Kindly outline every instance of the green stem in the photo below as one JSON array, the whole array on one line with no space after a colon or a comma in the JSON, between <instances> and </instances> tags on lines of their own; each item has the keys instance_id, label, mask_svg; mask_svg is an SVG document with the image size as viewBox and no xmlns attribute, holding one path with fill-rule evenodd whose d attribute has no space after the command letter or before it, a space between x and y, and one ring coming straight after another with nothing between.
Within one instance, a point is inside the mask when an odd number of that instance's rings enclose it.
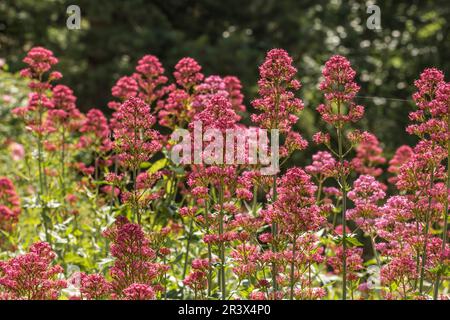
<instances>
[{"instance_id":1,"label":"green stem","mask_svg":"<svg viewBox=\"0 0 450 320\"><path fill-rule=\"evenodd\" d=\"M342 299L345 300L347 299L347 282L346 275L347 271L346 252L346 217L347 201L347 197L346 178L344 173L342 172L344 163L343 150L343 137L342 126L340 123L337 129L338 141L338 151L340 164L341 168L340 177L340 181L342 196L342 238L343 246L342 265L343 269L342 292ZM338 103L338 110L340 113L340 103Z\"/></svg>"},{"instance_id":2,"label":"green stem","mask_svg":"<svg viewBox=\"0 0 450 320\"><path fill-rule=\"evenodd\" d=\"M374 237L371 234L370 238L373 251L375 259L376 259L378 267L381 268L381 261L378 254L377 250L376 250Z\"/></svg>"},{"instance_id":3,"label":"green stem","mask_svg":"<svg viewBox=\"0 0 450 320\"><path fill-rule=\"evenodd\" d=\"M38 166L39 184L38 201L41 207L41 213L42 221L44 229L46 241L51 245L51 241L49 233L49 227L47 221L49 218L47 214L46 206L42 200L42 196L46 194L45 190L44 171L45 169L42 155L43 151L42 136L40 132L38 132L37 140L38 150ZM39 129L41 129L43 120L43 112L39 101Z\"/></svg>"},{"instance_id":4,"label":"green stem","mask_svg":"<svg viewBox=\"0 0 450 320\"><path fill-rule=\"evenodd\" d=\"M290 280L290 300L293 300L294 292L294 288L295 282L294 278L295 274L295 262L296 244L296 237L294 237L292 244L292 257L291 261Z\"/></svg>"},{"instance_id":5,"label":"green stem","mask_svg":"<svg viewBox=\"0 0 450 320\"><path fill-rule=\"evenodd\" d=\"M424 236L425 236L422 254L421 268L420 272L419 293L422 294L423 292L424 287L425 269L427 257L427 249L429 233L430 223L430 213L432 201L432 197L433 196L429 195L428 199L428 205L427 210L425 216L425 227ZM433 187L434 185L434 166L432 166L431 171L429 190L429 194L430 194Z\"/></svg>"},{"instance_id":6,"label":"green stem","mask_svg":"<svg viewBox=\"0 0 450 320\"><path fill-rule=\"evenodd\" d=\"M62 128L61 139L61 157L60 161L61 171L61 186L63 198L64 200L66 195L65 180L65 143L66 145L65 136L65 129L64 124Z\"/></svg>"},{"instance_id":7,"label":"green stem","mask_svg":"<svg viewBox=\"0 0 450 320\"><path fill-rule=\"evenodd\" d=\"M220 243L220 251L219 249L221 263L220 270L220 285L222 293L222 299L224 300L226 297L226 290L225 267L225 248L224 243L222 240ZM219 235L221 239L223 237L222 236L224 232L224 213L223 209L224 201L224 197L223 182L221 182L219 192L220 211L219 216Z\"/></svg>"},{"instance_id":8,"label":"green stem","mask_svg":"<svg viewBox=\"0 0 450 320\"><path fill-rule=\"evenodd\" d=\"M212 292L212 250L211 245L212 244L208 243L208 273L207 277L208 283L208 297L210 297Z\"/></svg>"},{"instance_id":9,"label":"green stem","mask_svg":"<svg viewBox=\"0 0 450 320\"><path fill-rule=\"evenodd\" d=\"M138 224L141 225L141 218L138 201L137 196L137 169L135 168L133 168L133 173L132 171L133 177L133 184L134 200L134 204L133 208L135 219L137 219Z\"/></svg>"},{"instance_id":10,"label":"green stem","mask_svg":"<svg viewBox=\"0 0 450 320\"><path fill-rule=\"evenodd\" d=\"M449 204L448 197L449 196L445 197L444 220L442 239L441 256L440 261L442 264L442 261L446 247L447 242L448 224L448 218ZM450 139L447 143L447 184L446 182L447 189L447 193L450 188ZM442 270L440 270L437 275L435 283L433 298L436 301L438 297L440 281ZM450 117L449 115L447 120L448 126L448 132L450 132Z\"/></svg>"},{"instance_id":11,"label":"green stem","mask_svg":"<svg viewBox=\"0 0 450 320\"><path fill-rule=\"evenodd\" d=\"M320 179L319 182L317 197L317 198L316 202L319 203L321 199L321 197L323 186L323 181L324 183L323 179Z\"/></svg>"},{"instance_id":12,"label":"green stem","mask_svg":"<svg viewBox=\"0 0 450 320\"><path fill-rule=\"evenodd\" d=\"M207 246L208 248L208 272L207 276L208 286L208 297L212 296L211 295L212 289L212 250L211 245L209 242ZM205 211L204 213L205 221L208 221L208 214L209 210L208 201L205 201ZM209 234L209 228L207 231L207 234Z\"/></svg>"},{"instance_id":13,"label":"green stem","mask_svg":"<svg viewBox=\"0 0 450 320\"><path fill-rule=\"evenodd\" d=\"M275 262L273 262L272 265L272 270L271 270L273 286L274 295L274 299L276 299L276 294L278 290L277 275L277 267ZM275 243L278 232L278 227L276 222L272 222L272 252L276 253L277 249ZM273 177L273 201L271 202L275 202L277 198L276 181L277 178L275 174Z\"/></svg>"},{"instance_id":14,"label":"green stem","mask_svg":"<svg viewBox=\"0 0 450 320\"><path fill-rule=\"evenodd\" d=\"M252 213L254 217L256 215L257 199L257 193L258 189L257 185L254 185L253 190L252 208Z\"/></svg>"},{"instance_id":15,"label":"green stem","mask_svg":"<svg viewBox=\"0 0 450 320\"><path fill-rule=\"evenodd\" d=\"M193 220L195 220L191 218L190 220L189 227L188 236L186 242L186 249L184 265L183 270L182 279L184 279L186 275L189 258L189 254L191 241L193 228Z\"/></svg>"}]
</instances>

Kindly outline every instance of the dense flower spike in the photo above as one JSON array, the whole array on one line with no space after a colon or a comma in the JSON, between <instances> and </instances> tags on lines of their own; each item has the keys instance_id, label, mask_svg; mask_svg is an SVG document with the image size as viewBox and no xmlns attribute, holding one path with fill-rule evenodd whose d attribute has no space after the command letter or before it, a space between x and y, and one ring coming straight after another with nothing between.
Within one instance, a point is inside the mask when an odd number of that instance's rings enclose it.
<instances>
[{"instance_id":1,"label":"dense flower spike","mask_svg":"<svg viewBox=\"0 0 450 320\"><path fill-rule=\"evenodd\" d=\"M418 90L413 94L413 98L419 110L410 113L409 118L414 123L406 128L408 133L417 135L421 138L427 138L444 145L446 148L449 132L448 126L449 102L449 92L448 85L444 81L444 76L442 72L434 68L429 69L425 69L418 80L414 83Z\"/></svg>"},{"instance_id":2,"label":"dense flower spike","mask_svg":"<svg viewBox=\"0 0 450 320\"><path fill-rule=\"evenodd\" d=\"M80 138L79 143L79 147L84 148L89 147L99 153L106 152L110 150L112 146L112 142L110 140L110 135L111 135L107 120L103 113L99 110L94 108L89 110L79 130L83 134Z\"/></svg>"},{"instance_id":3,"label":"dense flower spike","mask_svg":"<svg viewBox=\"0 0 450 320\"><path fill-rule=\"evenodd\" d=\"M312 165L306 166L305 170L310 174L316 176L320 176L323 177L318 180L329 177L333 176L336 168L336 161L334 157L328 152L324 151L320 151L313 155L312 160L313 160Z\"/></svg>"},{"instance_id":4,"label":"dense flower spike","mask_svg":"<svg viewBox=\"0 0 450 320\"><path fill-rule=\"evenodd\" d=\"M223 78L223 80L225 84L225 89L228 93L232 105L234 110L237 112L245 112L247 108L243 104L244 96L241 91L242 87L240 80L237 77L233 76L227 76Z\"/></svg>"},{"instance_id":5,"label":"dense flower spike","mask_svg":"<svg viewBox=\"0 0 450 320\"><path fill-rule=\"evenodd\" d=\"M145 284L134 283L127 288L123 290L123 292L125 296L125 300L153 300L155 297L155 293L154 289L150 286Z\"/></svg>"},{"instance_id":6,"label":"dense flower spike","mask_svg":"<svg viewBox=\"0 0 450 320\"><path fill-rule=\"evenodd\" d=\"M70 120L76 119L80 117L80 113L76 106L76 98L73 94L72 90L66 86L62 85L56 85L52 91L52 97L54 109L49 111L49 116L52 120L56 121L60 121L63 123L69 122L67 121Z\"/></svg>"},{"instance_id":7,"label":"dense flower spike","mask_svg":"<svg viewBox=\"0 0 450 320\"><path fill-rule=\"evenodd\" d=\"M352 190L348 193L348 197L354 202L355 208L348 210L348 218L355 221L360 228L367 233L374 233L373 226L375 220L381 213L377 205L379 201L385 197L384 187L380 182L376 181L374 177L370 175L362 175L354 182Z\"/></svg>"},{"instance_id":8,"label":"dense flower spike","mask_svg":"<svg viewBox=\"0 0 450 320\"><path fill-rule=\"evenodd\" d=\"M156 262L157 254L151 247L148 239L139 225L130 223L126 218L119 217L114 226L105 231L104 235L112 242L110 248L112 256L116 259L113 266L110 270L110 275L112 279L112 287L117 298L125 297L131 299L145 298L154 297L155 293L151 286L159 279L161 275L167 271L166 266L160 264Z\"/></svg>"},{"instance_id":9,"label":"dense flower spike","mask_svg":"<svg viewBox=\"0 0 450 320\"><path fill-rule=\"evenodd\" d=\"M159 98L164 95L165 91L161 86L166 83L169 79L164 75L164 69L161 63L158 58L152 55L146 55L140 59L136 68L136 72L133 76L139 86L140 90L139 97L143 100L150 105Z\"/></svg>"},{"instance_id":10,"label":"dense flower spike","mask_svg":"<svg viewBox=\"0 0 450 320\"><path fill-rule=\"evenodd\" d=\"M403 145L398 148L395 153L393 157L389 162L388 172L395 175L395 176L390 177L388 180L390 183L395 184L397 180L397 175L402 165L404 164L412 157L413 153L413 149L407 145Z\"/></svg>"},{"instance_id":11,"label":"dense flower spike","mask_svg":"<svg viewBox=\"0 0 450 320\"><path fill-rule=\"evenodd\" d=\"M300 168L290 168L283 177L281 177L278 183L279 187L277 189L278 197L273 206L273 212L266 212L266 219L270 222L276 221L285 228L285 232L296 234L307 231L316 229L324 223L323 217L320 216L318 208L315 204L315 193L317 188L311 180L310 176Z\"/></svg>"},{"instance_id":12,"label":"dense flower spike","mask_svg":"<svg viewBox=\"0 0 450 320\"><path fill-rule=\"evenodd\" d=\"M375 177L381 176L383 169L376 167L383 164L387 161L382 155L383 151L378 140L376 136L365 131L362 135L361 141L356 148L356 157L352 161L353 167L357 173L364 174L369 174Z\"/></svg>"},{"instance_id":13,"label":"dense flower spike","mask_svg":"<svg viewBox=\"0 0 450 320\"><path fill-rule=\"evenodd\" d=\"M5 262L0 262L0 290L9 293L12 299L43 300L54 300L59 298L62 289L66 287L66 281L57 279L57 276L63 272L62 266L56 265L52 266L52 261L57 257L50 247L48 243L42 242L38 242L31 246L28 253L20 255Z\"/></svg>"},{"instance_id":14,"label":"dense flower spike","mask_svg":"<svg viewBox=\"0 0 450 320\"><path fill-rule=\"evenodd\" d=\"M79 281L80 298L90 300L98 300L105 299L109 298L112 289L110 284L106 280L103 275L97 274L92 274L78 273L73 276L71 280L74 284L78 284Z\"/></svg>"},{"instance_id":15,"label":"dense flower spike","mask_svg":"<svg viewBox=\"0 0 450 320\"><path fill-rule=\"evenodd\" d=\"M341 208L341 215L342 245L340 253L342 277L342 297L345 301L347 297L347 280L351 281L351 269L347 271L347 263L350 262L347 255L347 179L351 172L351 166L344 158L354 146L360 144L364 139L364 135L357 130L352 131L347 134L347 138L351 145L349 149L346 149L344 141L344 126L351 122L355 122L361 119L364 113L364 107L354 103L353 100L360 88L354 81L356 73L352 68L349 61L344 56L334 55L326 63L322 71L323 79L318 88L324 93L326 102L318 106L317 110L324 121L332 125L336 128L337 138L337 150L333 149L331 143L329 134L318 133L312 138L316 143L323 144L338 157L339 163L335 176L340 187L340 191L342 200L340 204ZM370 152L375 154L378 163L381 159L379 156L381 150L368 150L363 146L359 145L357 157L354 163L360 172L368 173L370 171L376 175L378 172L366 168L370 164L365 164L369 157L372 159ZM365 140L373 140L374 136L366 133ZM336 226L336 214L333 219L333 226Z\"/></svg>"},{"instance_id":16,"label":"dense flower spike","mask_svg":"<svg viewBox=\"0 0 450 320\"><path fill-rule=\"evenodd\" d=\"M114 136L115 140L114 145L118 152L118 156L123 165L129 168L138 169L141 163L151 158L155 153L161 149L160 137L159 133L151 128L155 122L155 118L150 113L150 107L145 102L138 98L130 98L122 104L117 112L116 119L117 123L114 129Z\"/></svg>"},{"instance_id":17,"label":"dense flower spike","mask_svg":"<svg viewBox=\"0 0 450 320\"><path fill-rule=\"evenodd\" d=\"M260 125L260 127L268 129L278 129L284 132L290 131L291 127L297 122L298 118L295 114L301 111L304 106L302 100L294 96L294 92L298 90L301 85L299 81L294 79L297 70L292 65L292 59L287 52L281 49L273 49L267 53L266 59L259 69L261 78L258 83L260 98L256 99L252 102L253 107L261 111L259 115L252 115L252 121Z\"/></svg>"},{"instance_id":18,"label":"dense flower spike","mask_svg":"<svg viewBox=\"0 0 450 320\"><path fill-rule=\"evenodd\" d=\"M29 67L21 71L21 75L30 78L37 79L43 74L49 71L53 65L58 64L58 59L54 57L53 52L49 50L42 47L34 47L29 51L27 55L23 60ZM53 78L58 75L54 74Z\"/></svg>"},{"instance_id":19,"label":"dense flower spike","mask_svg":"<svg viewBox=\"0 0 450 320\"><path fill-rule=\"evenodd\" d=\"M179 89L175 89L169 93L165 103L163 103L158 115L160 125L170 128L182 127L191 121L194 110L188 108L191 102L191 96L184 90Z\"/></svg>"},{"instance_id":20,"label":"dense flower spike","mask_svg":"<svg viewBox=\"0 0 450 320\"><path fill-rule=\"evenodd\" d=\"M233 109L231 104L227 98L219 94L218 94L209 99L205 108L203 111L197 114L195 120L201 121L204 129L220 129L223 133L227 129L231 129L235 127L237 120L237 116Z\"/></svg>"},{"instance_id":21,"label":"dense flower spike","mask_svg":"<svg viewBox=\"0 0 450 320\"><path fill-rule=\"evenodd\" d=\"M319 88L323 91L327 102L326 104L322 104L317 107L317 111L321 114L323 120L335 126L340 126L345 122L355 122L361 119L364 113L364 107L355 104L352 101L360 87L354 81L356 73L352 68L349 61L344 57L337 55L335 55L327 61L322 72L324 79L320 84ZM348 104L348 112L344 113L344 104Z\"/></svg>"},{"instance_id":22,"label":"dense flower spike","mask_svg":"<svg viewBox=\"0 0 450 320\"><path fill-rule=\"evenodd\" d=\"M122 101L124 101L128 99L137 95L138 90L138 86L136 80L132 77L125 76L121 78L120 78L112 89L112 95L117 98L118 98ZM117 106L121 105L119 104L114 103L109 105L114 109L116 109L116 105Z\"/></svg>"},{"instance_id":23,"label":"dense flower spike","mask_svg":"<svg viewBox=\"0 0 450 320\"><path fill-rule=\"evenodd\" d=\"M201 66L194 59L190 58L184 58L179 61L175 67L174 77L175 77L177 84L186 89L189 89L198 84L203 80L204 76L201 72Z\"/></svg>"}]
</instances>

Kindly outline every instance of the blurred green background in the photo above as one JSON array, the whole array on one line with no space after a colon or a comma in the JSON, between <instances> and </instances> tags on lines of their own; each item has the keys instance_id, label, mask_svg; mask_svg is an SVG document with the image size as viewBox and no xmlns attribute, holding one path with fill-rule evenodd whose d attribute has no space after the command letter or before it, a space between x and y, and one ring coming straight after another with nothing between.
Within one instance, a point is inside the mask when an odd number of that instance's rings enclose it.
<instances>
[{"instance_id":1,"label":"blurred green background","mask_svg":"<svg viewBox=\"0 0 450 320\"><path fill-rule=\"evenodd\" d=\"M157 0L153 1L135 0L121 1L117 0L75 1L53 0L1 0L0 5L0 58L5 59L11 71L16 71L23 67L21 60L32 46L40 45L51 49L60 60L58 67L64 74L62 82L72 87L78 97L78 105L83 111L95 106L107 111L106 104L111 98L110 89L119 77L131 74L139 58L148 53L158 55L170 75L177 60L185 56L192 56L203 66L205 74L236 75L243 81L247 107L255 96L258 68L267 50L276 47L284 48L293 56L303 85L299 95L305 100L306 107L298 127L308 139L322 126L314 109L323 97L317 89L322 65L333 54L342 54L348 57L357 71L358 81L362 85L358 102L366 106L366 116L359 126L375 133L383 143L389 157L398 145L414 142L404 131L412 105L413 82L425 67L435 66L449 75L450 59L450 41L449 37L450 1L371 1L341 0L328 1L316 0L262 0L248 1L236 0L220 1L214 0L192 1ZM71 4L77 4L81 9L81 30L67 30L66 25L66 8ZM365 27L369 14L365 11L370 3L381 7L381 30L375 31Z\"/></svg>"}]
</instances>

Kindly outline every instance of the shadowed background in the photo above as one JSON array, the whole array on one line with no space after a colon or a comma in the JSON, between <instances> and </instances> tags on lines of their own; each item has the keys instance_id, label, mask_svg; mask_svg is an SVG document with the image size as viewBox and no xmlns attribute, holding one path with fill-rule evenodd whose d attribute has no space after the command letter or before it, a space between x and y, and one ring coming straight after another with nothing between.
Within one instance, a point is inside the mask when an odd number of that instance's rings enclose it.
<instances>
[{"instance_id":1,"label":"shadowed background","mask_svg":"<svg viewBox=\"0 0 450 320\"><path fill-rule=\"evenodd\" d=\"M5 59L10 71L16 72L23 67L22 58L32 46L40 45L51 49L60 60L57 68L65 75L61 82L72 87L78 98L78 107L85 111L94 106L108 112L106 105L111 98L110 89L119 77L131 74L139 58L145 54L153 54L159 57L170 75L176 62L184 56L191 56L201 64L206 75L237 75L243 83L247 107L256 94L259 65L267 50L276 47L284 48L292 55L299 71L298 77L304 85L299 94L306 106L297 127L307 139L323 125L315 111L322 98L317 89L322 65L333 54L341 54L348 57L357 73L357 80L361 87L357 103L366 106L366 116L359 126L376 134L382 142L389 157L399 145L415 141L404 132L412 106L410 95L414 89L412 83L425 67L434 66L449 74L450 39L449 34L450 7L447 1L374 1L338 0L331 1L265 0L246 1L238 0L219 1L215 0L187 1L158 0L154 1L135 0L121 1L116 0L76 1L52 0L3 0L0 4L0 58ZM66 25L66 8L71 4L77 4L81 9L81 30L67 30ZM365 25L369 15L366 11L369 4L377 4L381 9L381 31L369 30Z\"/></svg>"}]
</instances>

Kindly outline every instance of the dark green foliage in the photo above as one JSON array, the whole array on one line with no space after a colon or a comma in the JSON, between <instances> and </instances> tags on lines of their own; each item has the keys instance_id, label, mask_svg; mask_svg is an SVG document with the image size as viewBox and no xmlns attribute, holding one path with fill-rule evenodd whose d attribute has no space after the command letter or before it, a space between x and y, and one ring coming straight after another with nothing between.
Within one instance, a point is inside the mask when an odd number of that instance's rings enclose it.
<instances>
[{"instance_id":1,"label":"dark green foliage","mask_svg":"<svg viewBox=\"0 0 450 320\"><path fill-rule=\"evenodd\" d=\"M450 45L449 33L450 7L447 1L378 1L381 11L381 31L369 30L366 26L367 15L365 2L356 0L340 0L330 1L266 0L244 1L240 0L218 1L214 0L192 1L157 0L153 1L135 0L121 1L117 0L75 1L53 0L3 0L0 4L0 56L6 59L12 71L18 70L23 66L21 60L30 46L41 45L53 50L60 59L59 67L64 75L63 82L74 89L81 109L86 110L94 106L105 109L110 96L110 88L120 76L130 74L139 58L147 52L156 55L162 60L167 72L171 72L175 63L183 56L193 56L204 68L205 74L237 75L244 84L247 106L255 94L259 66L268 48L283 47L294 57L303 86L300 94L307 104L299 125L308 139L318 128L317 114L313 111L322 98L316 89L323 63L333 54L340 53L349 58L358 74L357 80L362 86L360 97L384 97L401 100L359 98L358 102L366 106L367 114L361 128L371 130L385 143L386 151L391 154L399 145L413 141L404 131L411 105L412 83L426 66L436 66L448 74ZM80 5L82 16L82 30L67 30L66 25L66 9L69 4Z\"/></svg>"}]
</instances>

